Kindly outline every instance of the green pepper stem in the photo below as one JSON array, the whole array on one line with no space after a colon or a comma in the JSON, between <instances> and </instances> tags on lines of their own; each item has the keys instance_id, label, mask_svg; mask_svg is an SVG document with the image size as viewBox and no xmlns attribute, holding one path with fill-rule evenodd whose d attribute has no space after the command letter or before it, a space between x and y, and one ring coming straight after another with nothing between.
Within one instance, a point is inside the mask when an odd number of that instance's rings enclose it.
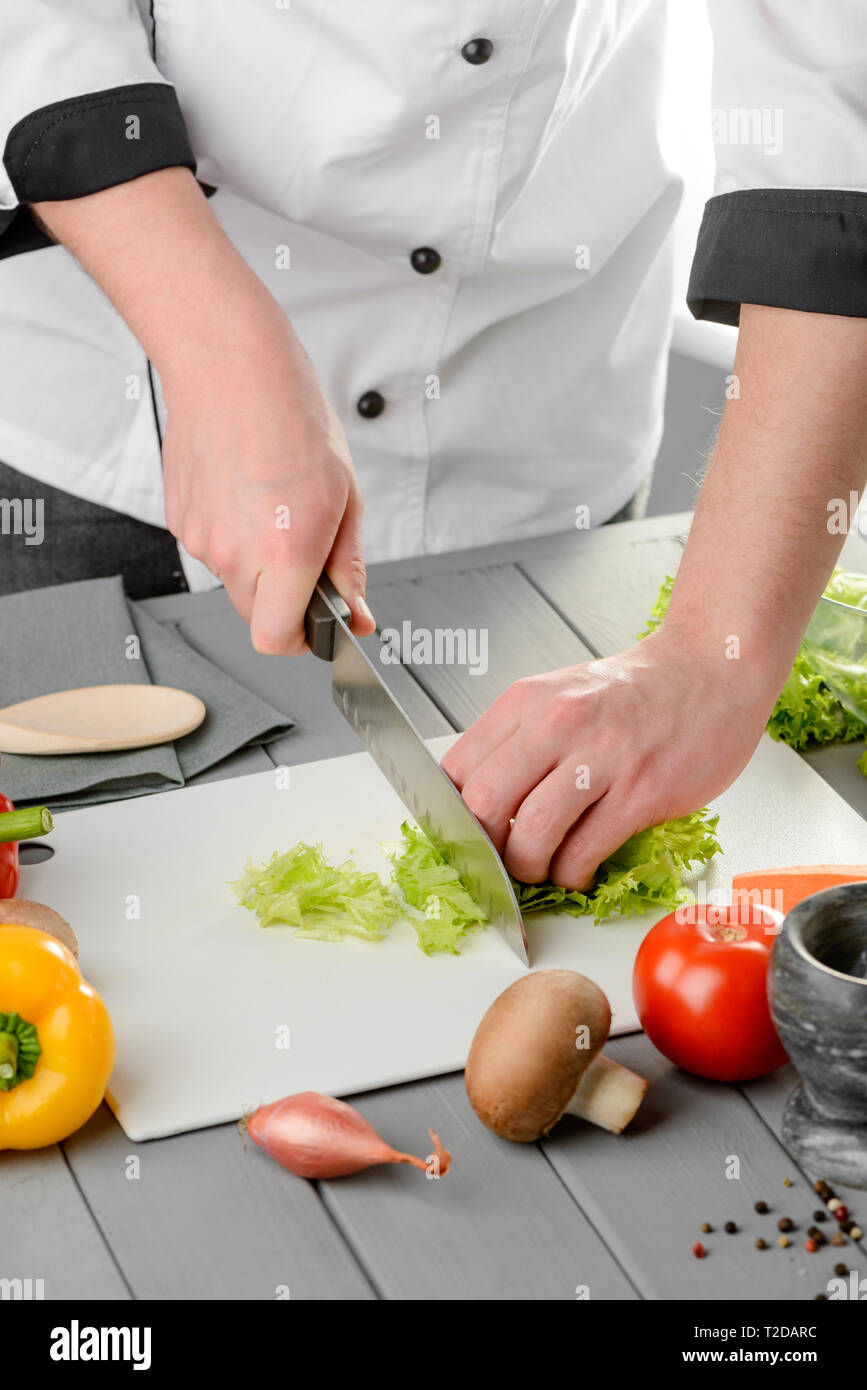
<instances>
[{"instance_id":1,"label":"green pepper stem","mask_svg":"<svg viewBox=\"0 0 867 1390\"><path fill-rule=\"evenodd\" d=\"M15 1012L5 1013L0 1012L0 1091L6 1092L33 1076L41 1051L36 1027Z\"/></svg>"},{"instance_id":2,"label":"green pepper stem","mask_svg":"<svg viewBox=\"0 0 867 1390\"><path fill-rule=\"evenodd\" d=\"M0 1079L8 1081L16 1075L18 1067L19 1051L19 1040L15 1034L6 1031L0 1033Z\"/></svg>"},{"instance_id":3,"label":"green pepper stem","mask_svg":"<svg viewBox=\"0 0 867 1390\"><path fill-rule=\"evenodd\" d=\"M52 813L45 806L37 806L0 813L0 843L26 840L48 833L54 828Z\"/></svg>"}]
</instances>

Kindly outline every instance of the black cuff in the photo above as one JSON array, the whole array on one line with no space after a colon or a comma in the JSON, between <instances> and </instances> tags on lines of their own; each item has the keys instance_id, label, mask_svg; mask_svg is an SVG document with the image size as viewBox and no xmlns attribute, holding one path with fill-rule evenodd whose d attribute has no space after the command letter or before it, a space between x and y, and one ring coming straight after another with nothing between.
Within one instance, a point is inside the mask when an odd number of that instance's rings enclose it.
<instances>
[{"instance_id":1,"label":"black cuff","mask_svg":"<svg viewBox=\"0 0 867 1390\"><path fill-rule=\"evenodd\" d=\"M167 167L184 165L195 172L195 161L174 87L161 83L143 83L96 92L50 104L24 117L10 130L4 153L4 162L16 195L22 204L81 197Z\"/></svg>"},{"instance_id":2,"label":"black cuff","mask_svg":"<svg viewBox=\"0 0 867 1390\"><path fill-rule=\"evenodd\" d=\"M27 207L20 207L15 209L0 211L0 259L35 250L46 248L56 244L33 220Z\"/></svg>"},{"instance_id":3,"label":"black cuff","mask_svg":"<svg viewBox=\"0 0 867 1390\"><path fill-rule=\"evenodd\" d=\"M867 192L759 189L715 196L706 204L687 292L687 304L695 318L737 325L742 302L846 316L867 317Z\"/></svg>"}]
</instances>

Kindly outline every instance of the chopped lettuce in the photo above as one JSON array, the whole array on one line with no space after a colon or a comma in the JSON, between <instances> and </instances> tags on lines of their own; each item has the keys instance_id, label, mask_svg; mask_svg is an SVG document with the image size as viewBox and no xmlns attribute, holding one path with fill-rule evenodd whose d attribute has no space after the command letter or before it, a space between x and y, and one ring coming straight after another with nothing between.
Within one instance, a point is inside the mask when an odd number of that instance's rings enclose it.
<instances>
[{"instance_id":1,"label":"chopped lettuce","mask_svg":"<svg viewBox=\"0 0 867 1390\"><path fill-rule=\"evenodd\" d=\"M836 741L849 742L867 737L867 726L839 701L824 678L814 659L802 645L769 719L766 731L775 739L800 749ZM867 576L836 570L825 589L825 596L855 607L867 608ZM835 678L851 684L852 690L862 692L867 675L863 664L851 661L849 652L841 651L839 659L824 653L821 659L829 674L833 665ZM666 575L641 638L658 628L665 616L674 582L672 575ZM867 776L867 751L856 766Z\"/></svg>"},{"instance_id":2,"label":"chopped lettuce","mask_svg":"<svg viewBox=\"0 0 867 1390\"><path fill-rule=\"evenodd\" d=\"M437 950L459 954L457 942L470 930L485 925L486 915L463 884L457 871L421 828L411 826L406 820L401 827L403 849L389 854L394 879L407 905L424 915L411 919L418 935L420 949L428 955Z\"/></svg>"},{"instance_id":3,"label":"chopped lettuce","mask_svg":"<svg viewBox=\"0 0 867 1390\"><path fill-rule=\"evenodd\" d=\"M301 842L285 853L274 853L267 864L256 866L249 859L243 874L232 886L239 903L257 915L262 926L281 924L296 927L295 936L337 942L346 934L372 941L381 940L401 911L393 895L376 873L361 873L351 858L336 867L327 862L321 846Z\"/></svg>"},{"instance_id":4,"label":"chopped lettuce","mask_svg":"<svg viewBox=\"0 0 867 1390\"><path fill-rule=\"evenodd\" d=\"M691 896L682 879L692 864L705 865L720 848L716 836L717 816L703 810L637 833L599 867L594 885L586 893L571 891L551 883L527 884L512 880L522 917L545 911L563 911L575 916L591 915L597 923L614 914L629 916L654 908L674 909ZM457 952L459 937L486 920L456 872L424 832L405 823L401 827L404 851L391 856L395 879L407 903L425 914L424 921L415 923L425 953L443 949Z\"/></svg>"},{"instance_id":5,"label":"chopped lettuce","mask_svg":"<svg viewBox=\"0 0 867 1390\"><path fill-rule=\"evenodd\" d=\"M705 865L720 849L716 836L717 818L705 809L640 832L632 837L599 866L594 885L585 893L567 890L550 883L528 885L512 880L523 916L542 911L563 911L575 916L591 915L597 923L614 914L629 916L660 908L673 910L689 898L690 893L683 883L683 876L693 864Z\"/></svg>"},{"instance_id":6,"label":"chopped lettuce","mask_svg":"<svg viewBox=\"0 0 867 1390\"><path fill-rule=\"evenodd\" d=\"M395 919L407 908L424 954L444 951L459 955L459 941L472 930L484 927L488 919L442 851L437 848L424 831L406 822L401 825L402 847L388 855L402 903L375 873L361 873L351 859L336 867L326 862L321 845L299 844L284 854L274 853L267 864L257 866L248 860L244 872L232 886L239 903L256 914L262 926L289 925L299 937L336 942L351 934L373 942L382 939ZM715 834L717 818L703 810L638 833L601 865L594 886L586 893L567 890L549 883L528 885L512 880L523 916L544 911L564 911L575 916L592 915L596 923L613 914L632 915L653 908L673 909L690 896L682 878L692 863L704 864L720 849Z\"/></svg>"}]
</instances>

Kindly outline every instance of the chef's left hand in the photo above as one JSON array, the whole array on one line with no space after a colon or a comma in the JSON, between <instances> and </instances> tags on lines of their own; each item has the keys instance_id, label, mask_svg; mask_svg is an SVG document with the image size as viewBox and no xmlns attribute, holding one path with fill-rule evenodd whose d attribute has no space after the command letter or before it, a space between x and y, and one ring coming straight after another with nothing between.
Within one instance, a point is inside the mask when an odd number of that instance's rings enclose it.
<instances>
[{"instance_id":1,"label":"chef's left hand","mask_svg":"<svg viewBox=\"0 0 867 1390\"><path fill-rule=\"evenodd\" d=\"M601 861L639 830L698 809L728 786L748 762L773 706L776 691L737 663L699 653L692 644L657 632L621 655L517 681L474 723L442 760L442 765L492 839L512 876L527 883L551 880L568 888L586 889Z\"/></svg>"}]
</instances>

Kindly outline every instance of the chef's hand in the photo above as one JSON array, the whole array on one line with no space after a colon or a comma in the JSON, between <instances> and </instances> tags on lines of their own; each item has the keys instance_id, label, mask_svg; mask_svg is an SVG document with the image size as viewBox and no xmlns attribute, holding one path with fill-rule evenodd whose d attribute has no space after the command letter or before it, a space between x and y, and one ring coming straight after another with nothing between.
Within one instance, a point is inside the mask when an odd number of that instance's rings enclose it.
<instances>
[{"instance_id":1,"label":"chef's hand","mask_svg":"<svg viewBox=\"0 0 867 1390\"><path fill-rule=\"evenodd\" d=\"M622 655L517 682L466 732L442 763L493 838L514 877L531 882L550 877L566 887L585 888L599 863L637 830L698 809L732 782L748 761L789 673L805 629L844 540L845 530L834 519L845 505L855 526L853 503L867 478L867 320L743 304L731 393L662 628Z\"/></svg>"},{"instance_id":2,"label":"chef's hand","mask_svg":"<svg viewBox=\"0 0 867 1390\"><path fill-rule=\"evenodd\" d=\"M32 210L49 232L71 250L116 306L159 371L169 412L164 454L167 525L188 551L221 577L238 611L250 624L253 643L262 652L294 654L304 649L303 619L310 596L323 567L352 610L354 631L368 635L376 626L366 606L359 488L342 428L283 312L225 234L192 174L186 168L167 168L81 198L39 203Z\"/></svg>"},{"instance_id":3,"label":"chef's hand","mask_svg":"<svg viewBox=\"0 0 867 1390\"><path fill-rule=\"evenodd\" d=\"M688 647L670 642L659 632L621 655L521 680L512 685L446 754L441 763L489 834L513 877L530 884L548 879L572 889L587 889L600 862L641 829L695 810L724 789L750 759L773 703L774 695L752 699L734 662L701 662Z\"/></svg>"},{"instance_id":4,"label":"chef's hand","mask_svg":"<svg viewBox=\"0 0 867 1390\"><path fill-rule=\"evenodd\" d=\"M242 339L232 335L231 323L214 351L190 371L177 365L162 378L169 415L163 450L167 525L188 551L221 578L237 610L250 625L253 645L261 652L294 655L304 650L303 613L323 568L352 609L354 631L365 635L376 626L364 599L365 582L360 489L341 424L321 390L311 363L281 311L265 307L246 320Z\"/></svg>"}]
</instances>

